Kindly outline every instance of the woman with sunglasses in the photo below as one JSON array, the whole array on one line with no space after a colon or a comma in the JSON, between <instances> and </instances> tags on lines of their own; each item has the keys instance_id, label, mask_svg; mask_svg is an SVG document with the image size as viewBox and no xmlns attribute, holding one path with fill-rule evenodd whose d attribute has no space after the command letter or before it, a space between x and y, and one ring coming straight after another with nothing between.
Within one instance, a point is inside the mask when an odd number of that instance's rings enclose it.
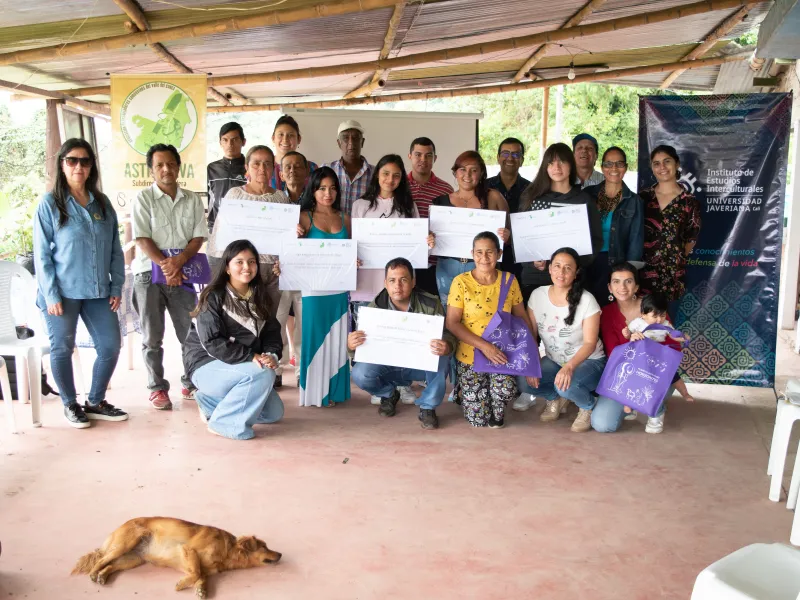
<instances>
[{"instance_id":1,"label":"woman with sunglasses","mask_svg":"<svg viewBox=\"0 0 800 600\"><path fill-rule=\"evenodd\" d=\"M94 153L90 144L84 140L74 138L66 141L59 151L56 180L53 189L44 195L34 217L34 258L38 288L37 305L42 311L50 339L52 372L62 400L66 421L75 428L88 428L91 420L121 421L129 418L127 414L105 401L105 394L119 356L121 344L119 321L116 313L120 305L123 284L125 279L123 254L119 238L117 215L109 200L98 188L98 171ZM97 352L88 401L82 408L77 402L72 363L78 317L85 323Z\"/></svg>"},{"instance_id":2,"label":"woman with sunglasses","mask_svg":"<svg viewBox=\"0 0 800 600\"><path fill-rule=\"evenodd\" d=\"M603 241L602 246L594 261L588 268L587 287L602 308L614 299L608 293L608 283L611 265L626 261L640 261L643 253L644 231L644 207L638 196L628 188L623 179L627 169L627 159L624 151L620 147L612 146L605 151L602 158L601 167L605 179L602 183L585 188L585 192L594 199L600 214Z\"/></svg>"}]
</instances>

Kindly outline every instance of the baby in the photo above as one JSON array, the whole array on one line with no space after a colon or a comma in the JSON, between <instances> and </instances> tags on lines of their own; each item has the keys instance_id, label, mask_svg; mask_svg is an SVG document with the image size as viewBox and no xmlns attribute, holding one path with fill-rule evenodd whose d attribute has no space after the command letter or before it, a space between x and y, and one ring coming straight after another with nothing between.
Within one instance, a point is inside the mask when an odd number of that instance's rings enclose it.
<instances>
[{"instance_id":1,"label":"baby","mask_svg":"<svg viewBox=\"0 0 800 600\"><path fill-rule=\"evenodd\" d=\"M641 303L641 317L632 320L627 327L623 329L622 333L625 338L633 341L637 341L647 338L660 343L674 347L680 351L680 347L668 342L667 338L676 342L688 341L690 337L672 337L667 331L659 330L644 331L649 325L658 324L674 329L673 325L669 322L667 312L668 304L664 296L658 293L643 296ZM672 384L686 401L693 402L694 398L689 394L686 385L676 372ZM626 413L631 411L626 407Z\"/></svg>"}]
</instances>

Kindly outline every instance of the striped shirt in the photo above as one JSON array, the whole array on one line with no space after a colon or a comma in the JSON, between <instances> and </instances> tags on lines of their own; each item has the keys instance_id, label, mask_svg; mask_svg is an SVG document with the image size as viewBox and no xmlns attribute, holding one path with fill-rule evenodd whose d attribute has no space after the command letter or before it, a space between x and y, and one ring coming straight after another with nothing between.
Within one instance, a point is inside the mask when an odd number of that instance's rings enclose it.
<instances>
[{"instance_id":1,"label":"striped shirt","mask_svg":"<svg viewBox=\"0 0 800 600\"><path fill-rule=\"evenodd\" d=\"M417 207L421 218L428 218L429 214L429 208L434 199L442 195L453 193L454 190L452 186L432 173L428 182L423 184L416 181L411 172L408 172L408 179L413 200Z\"/></svg>"},{"instance_id":2,"label":"striped shirt","mask_svg":"<svg viewBox=\"0 0 800 600\"><path fill-rule=\"evenodd\" d=\"M593 170L592 175L580 184L582 189L592 185L596 185L602 183L605 179L603 174L599 171Z\"/></svg>"},{"instance_id":3,"label":"striped shirt","mask_svg":"<svg viewBox=\"0 0 800 600\"><path fill-rule=\"evenodd\" d=\"M348 176L346 168L342 159L337 160L323 165L329 167L335 171L339 180L340 193L341 199L341 209L344 214L350 215L352 204L364 195L373 176L374 166L369 164L367 160L362 156L362 166L356 175L352 180Z\"/></svg>"}]
</instances>

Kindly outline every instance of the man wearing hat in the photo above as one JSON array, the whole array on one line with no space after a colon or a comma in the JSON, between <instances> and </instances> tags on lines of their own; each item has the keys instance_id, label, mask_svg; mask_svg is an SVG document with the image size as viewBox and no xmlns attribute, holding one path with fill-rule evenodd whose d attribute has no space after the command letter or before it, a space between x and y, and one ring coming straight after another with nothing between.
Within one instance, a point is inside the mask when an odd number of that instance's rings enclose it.
<instances>
[{"instance_id":1,"label":"man wearing hat","mask_svg":"<svg viewBox=\"0 0 800 600\"><path fill-rule=\"evenodd\" d=\"M580 180L582 189L591 185L595 185L604 182L604 177L602 173L594 169L599 153L599 147L596 138L587 133L580 133L573 138L572 143L574 155L577 166L577 175Z\"/></svg>"},{"instance_id":2,"label":"man wearing hat","mask_svg":"<svg viewBox=\"0 0 800 600\"><path fill-rule=\"evenodd\" d=\"M344 213L349 215L354 201L362 197L371 181L374 169L361 154L364 143L364 129L358 121L352 120L346 120L339 124L337 132L337 144L341 152L341 158L325 165L333 169L338 176L340 187L341 208Z\"/></svg>"}]
</instances>

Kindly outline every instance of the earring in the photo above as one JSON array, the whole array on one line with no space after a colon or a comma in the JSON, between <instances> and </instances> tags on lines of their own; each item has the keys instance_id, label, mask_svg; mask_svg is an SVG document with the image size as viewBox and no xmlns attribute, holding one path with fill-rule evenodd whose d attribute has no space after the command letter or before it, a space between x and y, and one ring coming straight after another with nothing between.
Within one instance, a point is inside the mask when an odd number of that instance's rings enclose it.
<instances>
[{"instance_id":1,"label":"earring","mask_svg":"<svg viewBox=\"0 0 800 600\"><path fill-rule=\"evenodd\" d=\"M636 300L637 299L637 295L638 294L634 293L633 298L633 300Z\"/></svg>"},{"instance_id":2,"label":"earring","mask_svg":"<svg viewBox=\"0 0 800 600\"><path fill-rule=\"evenodd\" d=\"M613 294L609 294L608 298L609 302L613 302L614 301L614 297Z\"/></svg>"}]
</instances>

